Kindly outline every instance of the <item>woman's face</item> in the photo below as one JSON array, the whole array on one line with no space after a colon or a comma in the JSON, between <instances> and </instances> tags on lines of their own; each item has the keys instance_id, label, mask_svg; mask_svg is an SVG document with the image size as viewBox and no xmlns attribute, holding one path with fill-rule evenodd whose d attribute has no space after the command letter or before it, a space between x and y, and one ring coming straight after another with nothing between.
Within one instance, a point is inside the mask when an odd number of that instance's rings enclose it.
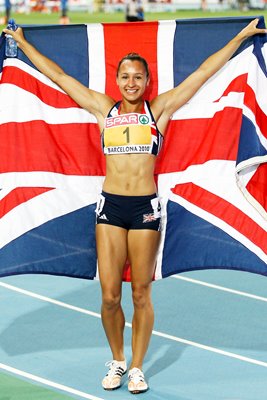
<instances>
[{"instance_id":1,"label":"woman's face","mask_svg":"<svg viewBox=\"0 0 267 400\"><path fill-rule=\"evenodd\" d=\"M144 92L149 83L149 79L146 72L144 65L139 61L125 60L121 65L119 70L118 75L116 80L120 91L123 97L130 102L134 102L141 99Z\"/></svg>"}]
</instances>

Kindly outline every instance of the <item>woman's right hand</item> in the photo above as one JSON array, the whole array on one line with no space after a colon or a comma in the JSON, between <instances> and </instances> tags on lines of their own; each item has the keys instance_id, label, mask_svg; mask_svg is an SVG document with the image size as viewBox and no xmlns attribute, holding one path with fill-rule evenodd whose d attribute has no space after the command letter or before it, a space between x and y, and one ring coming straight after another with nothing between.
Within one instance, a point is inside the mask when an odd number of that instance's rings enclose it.
<instances>
[{"instance_id":1,"label":"woman's right hand","mask_svg":"<svg viewBox=\"0 0 267 400\"><path fill-rule=\"evenodd\" d=\"M27 39L25 39L23 31L21 27L18 27L15 31L7 29L8 28L3 29L3 31L7 36L7 34L12 36L17 43L19 47Z\"/></svg>"}]
</instances>

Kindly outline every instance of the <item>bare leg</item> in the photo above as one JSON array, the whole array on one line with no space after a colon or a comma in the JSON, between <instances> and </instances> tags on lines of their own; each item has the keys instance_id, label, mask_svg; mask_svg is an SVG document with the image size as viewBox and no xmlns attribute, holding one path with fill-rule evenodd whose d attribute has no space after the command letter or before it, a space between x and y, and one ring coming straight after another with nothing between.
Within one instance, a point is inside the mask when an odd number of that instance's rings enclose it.
<instances>
[{"instance_id":1,"label":"bare leg","mask_svg":"<svg viewBox=\"0 0 267 400\"><path fill-rule=\"evenodd\" d=\"M154 313L151 298L151 284L155 268L156 257L160 236L160 232L149 230L131 230L128 234L128 249L131 266L132 286L132 292L134 308L134 312L132 324L133 325L132 338L132 349L133 355L130 369L135 367L141 369L143 362L149 343L152 332L154 320Z\"/></svg>"},{"instance_id":2,"label":"bare leg","mask_svg":"<svg viewBox=\"0 0 267 400\"><path fill-rule=\"evenodd\" d=\"M96 226L96 234L98 261L99 274L102 292L102 304L101 313L103 326L111 349L114 360L120 361L124 360L124 350L123 335L125 323L124 315L121 306L121 299L122 277L123 269L127 256L127 230L110 225L100 224Z\"/></svg>"}]
</instances>

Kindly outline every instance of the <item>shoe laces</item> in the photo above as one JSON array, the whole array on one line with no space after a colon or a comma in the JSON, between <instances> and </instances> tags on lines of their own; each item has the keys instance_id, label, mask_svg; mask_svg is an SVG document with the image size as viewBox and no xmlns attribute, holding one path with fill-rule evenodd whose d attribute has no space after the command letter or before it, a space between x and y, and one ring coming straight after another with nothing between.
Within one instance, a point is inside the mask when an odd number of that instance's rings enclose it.
<instances>
[{"instance_id":1,"label":"shoe laces","mask_svg":"<svg viewBox=\"0 0 267 400\"><path fill-rule=\"evenodd\" d=\"M125 371L124 370L122 366L115 360L112 360L105 363L105 366L109 367L109 370L107 374L105 375L111 378L115 377L113 376L117 376L121 377Z\"/></svg>"},{"instance_id":2,"label":"shoe laces","mask_svg":"<svg viewBox=\"0 0 267 400\"><path fill-rule=\"evenodd\" d=\"M144 382L144 376L143 372L139 369L138 368L134 368L129 371L129 380L134 382L135 384L139 382Z\"/></svg>"}]
</instances>

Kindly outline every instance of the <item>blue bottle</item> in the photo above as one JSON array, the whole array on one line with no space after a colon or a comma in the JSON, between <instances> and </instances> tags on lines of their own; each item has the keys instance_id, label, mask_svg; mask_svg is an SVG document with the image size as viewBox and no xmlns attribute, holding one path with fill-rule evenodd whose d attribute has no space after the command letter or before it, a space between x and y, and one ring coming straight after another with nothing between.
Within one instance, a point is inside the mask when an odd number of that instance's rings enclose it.
<instances>
[{"instance_id":1,"label":"blue bottle","mask_svg":"<svg viewBox=\"0 0 267 400\"><path fill-rule=\"evenodd\" d=\"M5 52L6 57L13 57L13 58L17 56L17 44L15 40L13 39L11 35L6 35L6 39ZM15 31L17 28L17 26L13 18L8 21L7 29Z\"/></svg>"}]
</instances>

